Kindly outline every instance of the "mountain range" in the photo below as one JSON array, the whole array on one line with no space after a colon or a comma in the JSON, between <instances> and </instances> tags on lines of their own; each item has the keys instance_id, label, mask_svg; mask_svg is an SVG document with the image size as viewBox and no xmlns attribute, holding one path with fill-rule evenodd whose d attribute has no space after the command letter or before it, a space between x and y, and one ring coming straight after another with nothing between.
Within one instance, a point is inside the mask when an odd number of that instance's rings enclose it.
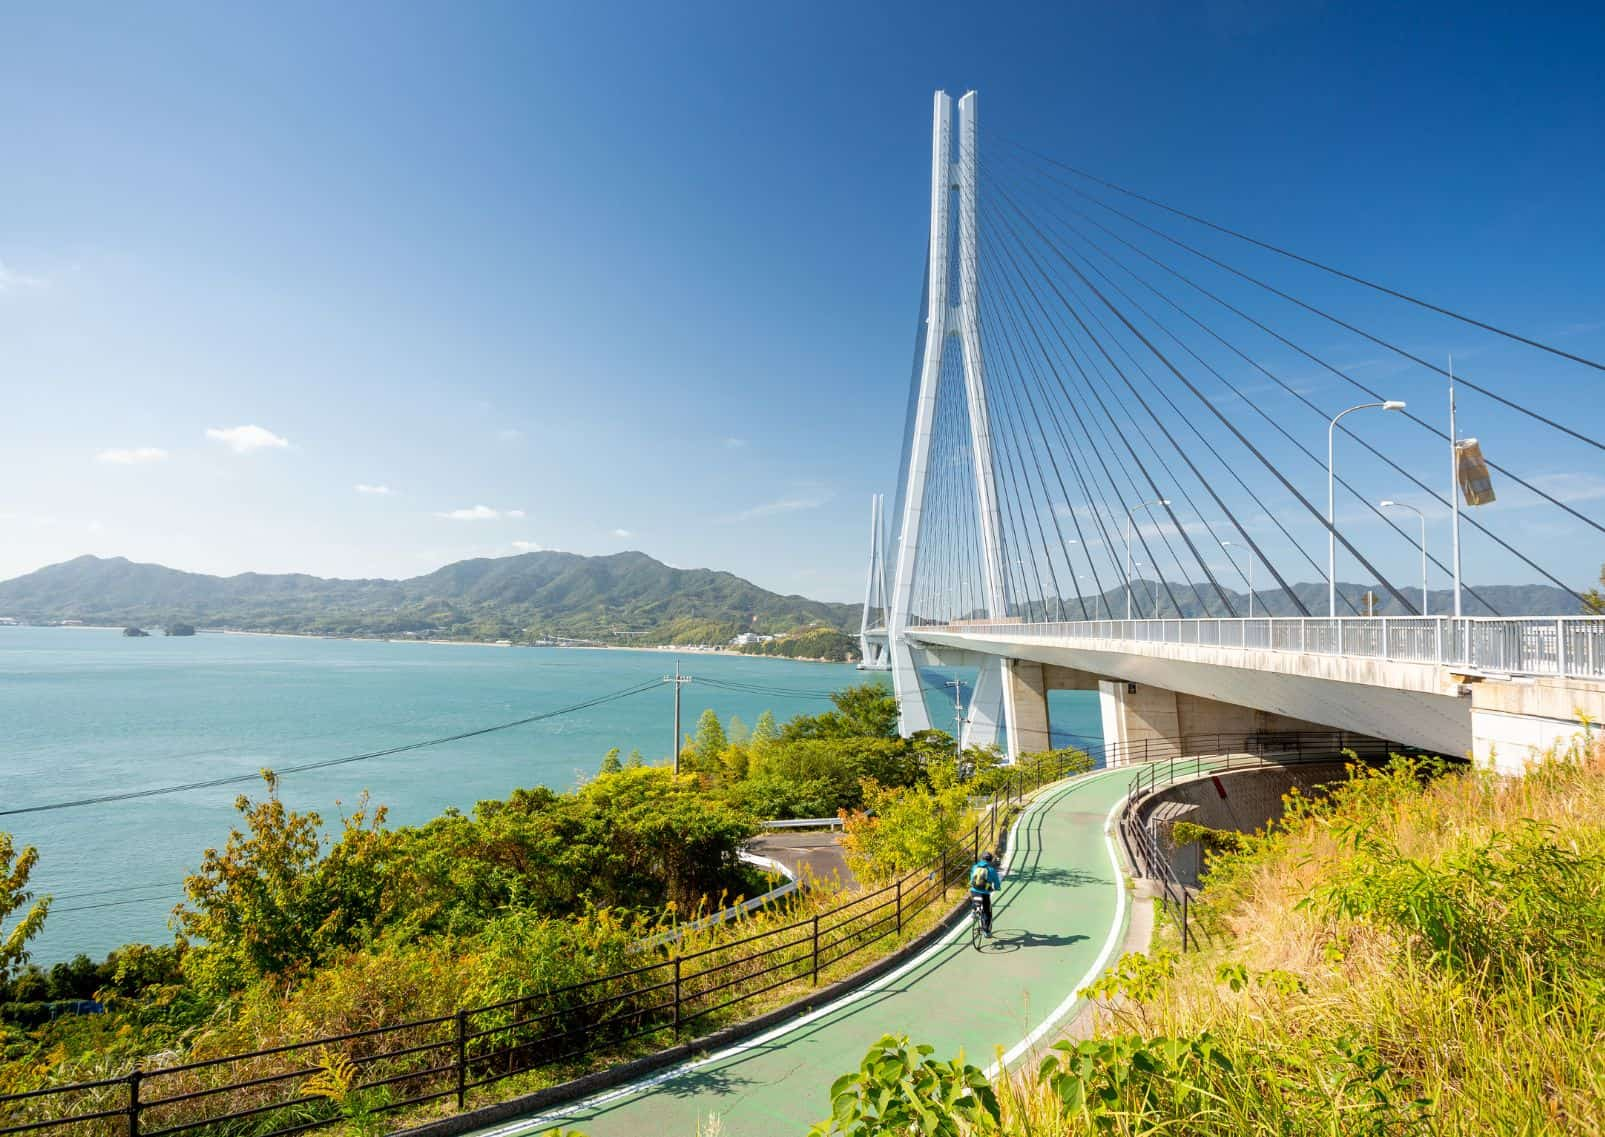
<instances>
[{"instance_id":1,"label":"mountain range","mask_svg":"<svg viewBox=\"0 0 1605 1137\"><path fill-rule=\"evenodd\" d=\"M674 568L637 551L594 557L543 550L514 556L459 561L425 575L403 580L322 578L310 575L246 573L222 578L115 558L84 556L0 583L0 616L32 623L68 621L135 626L180 623L247 630L336 635L411 636L526 642L546 638L618 643L722 643L745 631L779 636L811 627L854 633L861 613L857 606L775 594L725 571ZM1548 616L1576 614L1576 597L1552 586L1535 585L1478 585L1464 596L1465 615ZM1170 581L1157 585L1160 616L1226 616L1228 608L1211 588ZM1286 591L1261 590L1255 593L1255 615L1290 616L1305 614ZM1077 619L1084 613L1081 600L1030 601L1025 619ZM1100 597L1085 596L1085 610L1089 615L1125 614L1125 590L1120 586ZM1325 584L1294 584L1293 593L1309 615L1326 612ZM1155 581L1133 581L1134 614L1140 618L1154 614ZM1340 614L1365 611L1364 584L1340 584ZM1390 595L1376 589L1376 615L1409 615ZM1449 612L1452 595L1441 589L1430 594L1430 611ZM1247 594L1227 590L1237 615L1247 615Z\"/></svg>"},{"instance_id":2,"label":"mountain range","mask_svg":"<svg viewBox=\"0 0 1605 1137\"><path fill-rule=\"evenodd\" d=\"M590 557L553 550L504 557L464 560L411 579L331 579L302 574L245 573L225 578L114 558L83 556L0 583L0 615L35 623L67 620L136 626L180 621L206 627L334 635L400 635L526 641L548 637L636 643L721 643L742 632L785 634L804 627L857 628L859 608L773 593L725 571L673 568L637 551Z\"/></svg>"}]
</instances>

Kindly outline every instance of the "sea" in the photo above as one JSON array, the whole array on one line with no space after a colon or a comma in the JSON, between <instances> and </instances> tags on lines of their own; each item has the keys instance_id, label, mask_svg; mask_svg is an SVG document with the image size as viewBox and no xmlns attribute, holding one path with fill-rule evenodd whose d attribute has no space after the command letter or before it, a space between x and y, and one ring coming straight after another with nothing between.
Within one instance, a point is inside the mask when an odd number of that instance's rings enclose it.
<instances>
[{"instance_id":1,"label":"sea","mask_svg":"<svg viewBox=\"0 0 1605 1137\"><path fill-rule=\"evenodd\" d=\"M690 733L706 707L751 726L765 709L779 720L829 709L828 693L853 683L888 680L849 666L720 654L375 641L212 633L188 637L127 638L117 629L0 626L0 829L40 854L30 887L54 898L44 930L31 944L33 960L46 966L82 952L96 958L126 943L170 941L169 914L207 847L222 847L237 819L238 795L262 796L258 771L354 757L355 761L281 775L280 795L290 808L317 810L333 830L364 792L388 808L391 825L421 823L451 807L467 811L478 801L534 785L569 790L593 775L608 748L639 749L648 762L666 760L673 731L672 686L661 683L637 694L508 729L374 757L358 757L582 704L683 670L682 732ZM1056 743L1097 742L1100 728L1095 694L1055 691L1050 709ZM952 719L951 678L967 687L974 675L947 668L925 676L935 723ZM165 792L178 785L235 777L241 783Z\"/></svg>"}]
</instances>

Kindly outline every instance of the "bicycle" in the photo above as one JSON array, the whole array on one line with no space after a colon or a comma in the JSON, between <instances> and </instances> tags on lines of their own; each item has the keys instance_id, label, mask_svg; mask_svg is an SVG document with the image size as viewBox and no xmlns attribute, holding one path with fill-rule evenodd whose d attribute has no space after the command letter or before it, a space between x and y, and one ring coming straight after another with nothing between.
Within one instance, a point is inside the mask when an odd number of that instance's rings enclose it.
<instances>
[{"instance_id":1,"label":"bicycle","mask_svg":"<svg viewBox=\"0 0 1605 1137\"><path fill-rule=\"evenodd\" d=\"M990 920L987 918L986 905L987 896L972 893L969 897L972 949L980 951L983 939L991 934Z\"/></svg>"}]
</instances>

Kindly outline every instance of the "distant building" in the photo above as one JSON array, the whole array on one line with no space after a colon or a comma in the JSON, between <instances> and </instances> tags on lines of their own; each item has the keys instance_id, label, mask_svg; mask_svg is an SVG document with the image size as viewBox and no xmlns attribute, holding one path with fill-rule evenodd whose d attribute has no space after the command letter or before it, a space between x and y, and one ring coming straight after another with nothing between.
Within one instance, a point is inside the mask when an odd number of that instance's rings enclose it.
<instances>
[{"instance_id":1,"label":"distant building","mask_svg":"<svg viewBox=\"0 0 1605 1137\"><path fill-rule=\"evenodd\" d=\"M17 626L19 622L15 617L0 616L0 626Z\"/></svg>"},{"instance_id":2,"label":"distant building","mask_svg":"<svg viewBox=\"0 0 1605 1137\"><path fill-rule=\"evenodd\" d=\"M738 647L772 642L776 637L769 635L763 635L749 632L740 634L730 641L730 646Z\"/></svg>"}]
</instances>

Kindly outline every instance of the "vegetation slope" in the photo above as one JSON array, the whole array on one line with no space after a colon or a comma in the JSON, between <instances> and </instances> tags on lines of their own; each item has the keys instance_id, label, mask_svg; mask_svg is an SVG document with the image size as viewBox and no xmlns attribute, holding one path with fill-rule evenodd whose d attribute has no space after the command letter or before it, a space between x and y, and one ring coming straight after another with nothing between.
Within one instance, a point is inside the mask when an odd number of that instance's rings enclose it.
<instances>
[{"instance_id":1,"label":"vegetation slope","mask_svg":"<svg viewBox=\"0 0 1605 1137\"><path fill-rule=\"evenodd\" d=\"M166 624L176 619L203 626L334 635L422 635L522 642L552 636L620 643L723 643L743 631L780 635L803 627L855 628L860 614L855 607L775 594L724 571L673 568L637 551L592 558L553 550L506 557L465 560L408 580L338 580L298 574L244 574L220 578L115 558L80 557L0 584L0 614L33 621L71 619L115 625Z\"/></svg>"},{"instance_id":2,"label":"vegetation slope","mask_svg":"<svg viewBox=\"0 0 1605 1137\"><path fill-rule=\"evenodd\" d=\"M1349 781L1320 801L1296 798L1279 826L1214 856L1196 915L1210 937L1203 951L1179 955L1162 940L1152 954L1127 956L1089 991L1102 1007L1095 1037L1060 1043L1039 1068L989 1086L974 1066L940 1058L902 1037L889 1036L821 1099L821 1134L1021 1137L1302 1135L1584 1135L1605 1132L1605 815L1605 738L1554 757L1514 780L1483 772L1447 774L1402 759L1382 773L1356 767ZM919 1102L949 1101L940 1117Z\"/></svg>"}]
</instances>

